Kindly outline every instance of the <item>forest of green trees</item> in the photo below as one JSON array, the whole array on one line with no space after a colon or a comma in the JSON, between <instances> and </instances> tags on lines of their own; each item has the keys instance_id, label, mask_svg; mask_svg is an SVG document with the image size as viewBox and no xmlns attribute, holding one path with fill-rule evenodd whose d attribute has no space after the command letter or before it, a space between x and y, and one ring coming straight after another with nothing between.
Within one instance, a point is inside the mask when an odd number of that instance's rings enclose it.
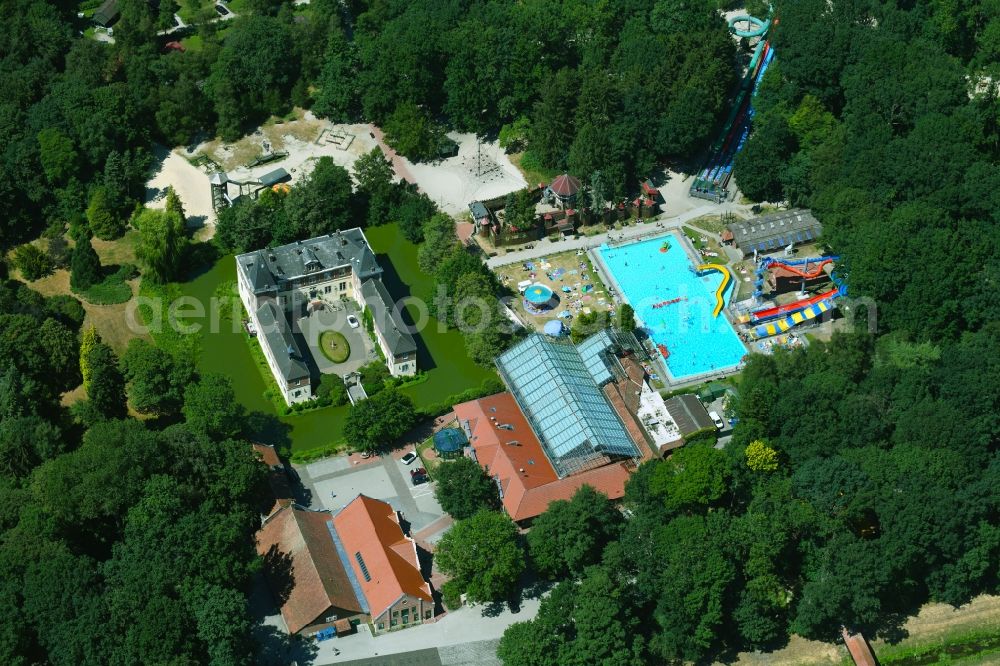
<instances>
[{"instance_id":1,"label":"forest of green trees","mask_svg":"<svg viewBox=\"0 0 1000 666\"><path fill-rule=\"evenodd\" d=\"M783 646L791 633L832 641L842 626L889 638L926 601L961 604L1000 585L1000 301L997 297L1000 200L1000 6L996 0L775 0L774 60L756 96L754 130L735 164L735 179L748 197L810 207L824 224L824 240L841 258L860 326L802 350L753 357L740 377L736 433L723 450L699 442L640 468L626 489L627 518L587 490L551 508L523 539L484 492L489 483L466 468L440 491L461 518L440 562L456 579L449 592L482 602L507 598L526 569L553 583L536 619L511 626L498 649L505 666L624 665L708 660ZM247 0L238 19L196 25L201 48L165 53L160 35L176 4L121 0L114 45L84 37L76 1L0 0L6 27L0 34L0 207L0 247L5 251L40 235L60 240L69 228L77 249L50 241L47 254L23 245L12 256L25 278L71 263L75 280L97 280L101 267L89 237L114 238L135 223L144 280L166 282L179 276L185 245L174 211L134 215L156 143L173 146L220 134L228 140L297 105L335 121L364 120L384 124L391 139L426 157L443 127L498 137L538 169L567 169L616 197L668 158L694 161L726 111L743 49L728 35L713 0L505 0L312 0L305 9L280 0ZM243 435L263 425L236 403L226 377L200 376L190 362L148 342L134 341L119 356L87 327L80 302L69 296L44 297L3 273L0 289L0 664L245 664L253 662L246 594L260 564L252 548L264 475ZM496 295L499 286L478 258L458 247L453 221L393 175L380 153L359 159L354 185L346 171L325 160L287 195L273 193L221 213L215 242L223 251L243 251L356 225L394 222L419 247L418 264L457 297ZM470 357L485 365L512 337L489 327L465 338ZM87 397L66 408L62 397L83 384ZM351 428L381 437L359 414ZM454 311L436 311L443 322L457 325Z\"/></svg>"},{"instance_id":2,"label":"forest of green trees","mask_svg":"<svg viewBox=\"0 0 1000 666\"><path fill-rule=\"evenodd\" d=\"M1000 300L996 296L1000 239L1000 109L995 82L1000 74L1000 6L995 2L881 2L877 0L778 0L773 7L780 21L772 34L776 57L757 95L754 131L735 165L735 177L747 196L811 207L824 225L824 239L842 259L852 296L873 303L877 332L869 334L866 304L855 303L858 329L799 351L752 357L741 377L735 434L724 450L687 446L667 461L646 463L629 482L625 503L633 514L576 568L558 567L557 584L535 620L510 627L498 650L506 666L543 666L572 663L639 664L723 659L740 651L782 647L792 632L815 639L834 641L842 625L871 637L897 637L903 621L929 600L960 605L979 594L1000 592L1000 361ZM555 532L587 529L580 518ZM529 560L536 556L534 529L527 540Z\"/></svg>"},{"instance_id":3,"label":"forest of green trees","mask_svg":"<svg viewBox=\"0 0 1000 666\"><path fill-rule=\"evenodd\" d=\"M259 563L252 543L266 495L265 470L241 434L248 417L234 400L226 377L200 376L148 343L135 340L121 359L90 329L79 331L84 315L76 300L66 297L43 298L20 283L4 279L0 288L0 544L0 664L247 664L252 656L246 595ZM89 396L68 410L60 405L60 395L82 382ZM127 417L126 400L145 420Z\"/></svg>"},{"instance_id":4,"label":"forest of green trees","mask_svg":"<svg viewBox=\"0 0 1000 666\"><path fill-rule=\"evenodd\" d=\"M54 237L98 199L109 220L123 225L140 195L153 141L172 147L216 135L233 140L274 114L282 115L299 105L335 121L364 120L385 125L390 136L423 157L428 153L427 135L437 136L441 127L507 137L511 145L528 146L527 160L540 169L570 169L589 183L597 174L608 199L621 196L660 161L671 156L687 157L710 136L737 71L736 48L712 2L686 3L644 0L611 3L486 0L313 1L296 9L289 0L247 0L234 21L199 23L193 30L201 48L164 52L163 43L177 36L157 36L156 29L169 24L174 0L162 0L157 12L147 0L121 0L113 46L75 35L88 25L76 16L76 2L2 0L6 26L0 38L0 81L7 93L0 102L0 165L8 176L0 182L0 202L7 213L0 223L0 246L31 239L45 228Z\"/></svg>"}]
</instances>

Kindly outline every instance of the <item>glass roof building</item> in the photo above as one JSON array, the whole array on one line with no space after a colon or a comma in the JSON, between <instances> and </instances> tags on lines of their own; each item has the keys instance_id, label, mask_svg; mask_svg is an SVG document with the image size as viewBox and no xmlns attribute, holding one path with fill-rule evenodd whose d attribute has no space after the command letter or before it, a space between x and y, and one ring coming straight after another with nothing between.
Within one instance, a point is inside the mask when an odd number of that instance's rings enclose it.
<instances>
[{"instance_id":1,"label":"glass roof building","mask_svg":"<svg viewBox=\"0 0 1000 666\"><path fill-rule=\"evenodd\" d=\"M577 348L586 368L596 382L600 386L614 379L609 363L608 352L612 349L618 347L616 340L612 338L612 329L604 329L583 341Z\"/></svg>"},{"instance_id":2,"label":"glass roof building","mask_svg":"<svg viewBox=\"0 0 1000 666\"><path fill-rule=\"evenodd\" d=\"M599 387L614 378L607 351L616 345L613 332L601 331L577 346L567 341L554 340L538 334L532 335L500 356L496 362L501 375L530 424L557 473L561 477L605 463L610 459L637 458L640 454L621 421Z\"/></svg>"}]
</instances>

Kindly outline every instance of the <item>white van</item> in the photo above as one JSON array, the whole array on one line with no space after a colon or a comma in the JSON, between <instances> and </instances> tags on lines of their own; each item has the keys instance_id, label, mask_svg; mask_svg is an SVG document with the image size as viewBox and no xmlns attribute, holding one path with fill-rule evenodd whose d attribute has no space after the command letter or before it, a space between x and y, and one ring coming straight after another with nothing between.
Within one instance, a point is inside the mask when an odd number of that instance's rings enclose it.
<instances>
[{"instance_id":1,"label":"white van","mask_svg":"<svg viewBox=\"0 0 1000 666\"><path fill-rule=\"evenodd\" d=\"M718 430L724 430L726 426L724 420L720 417L718 413L714 411L710 411L709 416Z\"/></svg>"}]
</instances>

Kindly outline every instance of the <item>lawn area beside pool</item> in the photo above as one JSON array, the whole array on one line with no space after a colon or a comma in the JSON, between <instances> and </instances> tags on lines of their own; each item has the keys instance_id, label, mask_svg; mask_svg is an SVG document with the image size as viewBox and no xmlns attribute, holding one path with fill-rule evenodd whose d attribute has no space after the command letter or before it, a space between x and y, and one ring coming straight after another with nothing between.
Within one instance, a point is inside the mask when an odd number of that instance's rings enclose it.
<instances>
[{"instance_id":1,"label":"lawn area beside pool","mask_svg":"<svg viewBox=\"0 0 1000 666\"><path fill-rule=\"evenodd\" d=\"M695 249L702 255L703 263L724 265L728 263L728 259L724 250L717 241L698 230L684 225L683 232L691 242Z\"/></svg>"},{"instance_id":2,"label":"lawn area beside pool","mask_svg":"<svg viewBox=\"0 0 1000 666\"><path fill-rule=\"evenodd\" d=\"M320 334L319 342L320 348L324 356L333 363L342 363L348 359L350 355L350 346L347 340L343 334L337 331L325 331Z\"/></svg>"},{"instance_id":3,"label":"lawn area beside pool","mask_svg":"<svg viewBox=\"0 0 1000 666\"><path fill-rule=\"evenodd\" d=\"M541 333L546 323L558 317L559 313L567 311L574 317L587 312L609 312L612 304L601 278L595 271L588 255L580 251L568 251L539 258L528 262L511 264L499 267L495 271L501 282L516 294L510 306L527 325ZM538 315L527 312L523 303L523 297L518 292L518 283L529 280L549 287L559 299L559 304L550 311Z\"/></svg>"}]
</instances>

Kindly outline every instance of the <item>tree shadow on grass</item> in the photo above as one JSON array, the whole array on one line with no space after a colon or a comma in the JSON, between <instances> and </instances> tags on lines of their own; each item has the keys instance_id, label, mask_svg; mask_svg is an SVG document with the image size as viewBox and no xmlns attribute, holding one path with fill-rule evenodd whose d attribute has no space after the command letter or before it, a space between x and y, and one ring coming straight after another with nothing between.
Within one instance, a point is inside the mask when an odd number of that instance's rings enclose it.
<instances>
[{"instance_id":1,"label":"tree shadow on grass","mask_svg":"<svg viewBox=\"0 0 1000 666\"><path fill-rule=\"evenodd\" d=\"M274 446L280 455L287 457L290 453L292 444L290 434L293 427L280 420L277 416L257 411L251 411L246 416L244 428L244 432L247 437L255 441Z\"/></svg>"},{"instance_id":2,"label":"tree shadow on grass","mask_svg":"<svg viewBox=\"0 0 1000 666\"><path fill-rule=\"evenodd\" d=\"M212 269L221 257L219 250L213 243L197 243L190 246L184 263L187 268L185 275L185 282L191 282ZM236 276L235 274L236 266L234 261L232 265L233 271L232 279L235 280Z\"/></svg>"}]
</instances>

